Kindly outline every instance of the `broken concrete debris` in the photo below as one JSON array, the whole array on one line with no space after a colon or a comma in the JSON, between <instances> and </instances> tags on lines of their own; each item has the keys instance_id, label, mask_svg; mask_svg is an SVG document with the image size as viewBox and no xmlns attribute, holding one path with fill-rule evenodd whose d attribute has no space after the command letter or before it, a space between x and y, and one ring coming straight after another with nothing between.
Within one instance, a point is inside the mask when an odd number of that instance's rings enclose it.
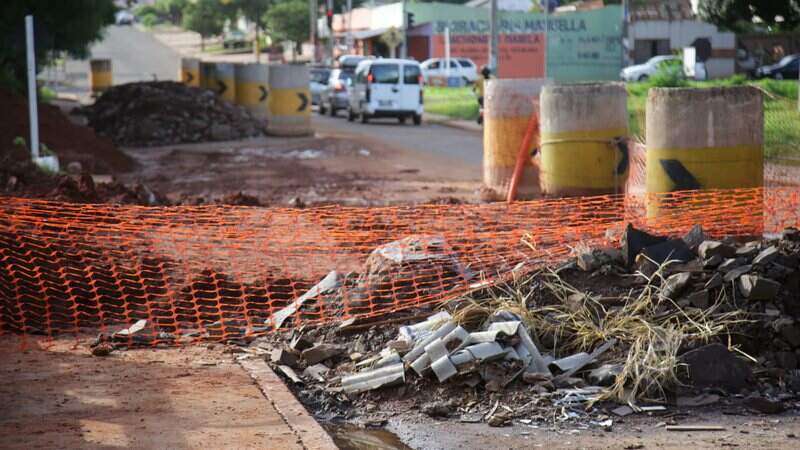
<instances>
[{"instance_id":1,"label":"broken concrete debris","mask_svg":"<svg viewBox=\"0 0 800 450\"><path fill-rule=\"evenodd\" d=\"M345 326L360 325L345 335L338 326L310 332L296 331L287 339L289 351L303 347L294 369L304 384L290 383L323 409L341 403L348 405L334 411L346 420L361 413L371 413L385 400L414 405L413 410L435 418L474 421L500 426L547 415L543 408L565 408L558 420L575 420L601 427L613 415L664 413L666 404L683 409L719 404L753 410L788 407L787 392L800 391L800 305L795 305L800 263L800 241L755 241L743 244L731 239L714 240L698 226L680 240L657 236L627 227L623 256L606 246L584 252L555 273L564 289L559 296L543 278L530 282L531 296L524 303L498 302L491 297L453 301L444 312L427 310L426 319L389 328L358 317ZM374 279L389 284L401 281L390 270L429 270L436 259L466 280L468 272L453 259L445 243L433 237L417 236L401 245L398 240L374 255ZM364 275L339 283L362 293L368 290ZM586 320L587 334L565 329L569 321ZM640 260L646 260L650 270L644 282L642 276ZM470 304L480 305L477 320L466 310ZM660 405L636 406L636 401L657 400ZM408 395L416 395L427 403L408 402ZM658 388L630 390L634 383ZM635 265L625 268L625 252ZM626 404L617 408L608 399ZM301 308L296 301L287 308ZM694 329L688 324L701 320ZM641 335L630 332L641 327ZM740 339L753 336L755 342Z\"/></svg>"}]
</instances>

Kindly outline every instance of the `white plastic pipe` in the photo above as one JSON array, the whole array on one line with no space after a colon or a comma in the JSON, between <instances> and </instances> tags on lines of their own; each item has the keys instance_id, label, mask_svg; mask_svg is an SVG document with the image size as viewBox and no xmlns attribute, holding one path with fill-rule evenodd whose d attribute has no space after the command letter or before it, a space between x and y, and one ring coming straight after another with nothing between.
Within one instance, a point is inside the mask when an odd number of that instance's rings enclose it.
<instances>
[{"instance_id":1,"label":"white plastic pipe","mask_svg":"<svg viewBox=\"0 0 800 450\"><path fill-rule=\"evenodd\" d=\"M30 136L30 147L32 159L34 160L39 157L39 140L37 100L36 79L36 71L34 47L33 16L29 15L25 17L26 35L27 69L29 108Z\"/></svg>"},{"instance_id":2,"label":"white plastic pipe","mask_svg":"<svg viewBox=\"0 0 800 450\"><path fill-rule=\"evenodd\" d=\"M445 30L445 72L447 83L449 83L450 73L450 37L449 26L446 26L444 32Z\"/></svg>"}]
</instances>

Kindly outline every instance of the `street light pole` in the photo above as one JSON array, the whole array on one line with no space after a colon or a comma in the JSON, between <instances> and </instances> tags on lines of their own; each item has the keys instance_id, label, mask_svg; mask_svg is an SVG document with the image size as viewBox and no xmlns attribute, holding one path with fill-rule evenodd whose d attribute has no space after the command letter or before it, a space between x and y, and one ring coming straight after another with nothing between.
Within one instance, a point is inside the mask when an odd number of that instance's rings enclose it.
<instances>
[{"instance_id":1,"label":"street light pole","mask_svg":"<svg viewBox=\"0 0 800 450\"><path fill-rule=\"evenodd\" d=\"M496 76L499 72L498 63L498 39L497 14L497 0L491 0L490 7L490 35L489 58L489 66Z\"/></svg>"},{"instance_id":2,"label":"street light pole","mask_svg":"<svg viewBox=\"0 0 800 450\"><path fill-rule=\"evenodd\" d=\"M309 3L310 27L309 31L310 33L310 41L312 45L312 63L318 63L318 52L317 29L316 31L317 23L318 0L310 0Z\"/></svg>"},{"instance_id":3,"label":"street light pole","mask_svg":"<svg viewBox=\"0 0 800 450\"><path fill-rule=\"evenodd\" d=\"M32 158L35 162L39 156L39 138L38 119L36 77L36 68L34 46L34 39L33 18L32 14L25 17L26 39L28 95L29 99L30 148Z\"/></svg>"},{"instance_id":4,"label":"street light pole","mask_svg":"<svg viewBox=\"0 0 800 450\"><path fill-rule=\"evenodd\" d=\"M403 0L402 5L402 38L401 59L407 59L407 41L408 25L407 21L408 17L407 8L407 0Z\"/></svg>"}]
</instances>

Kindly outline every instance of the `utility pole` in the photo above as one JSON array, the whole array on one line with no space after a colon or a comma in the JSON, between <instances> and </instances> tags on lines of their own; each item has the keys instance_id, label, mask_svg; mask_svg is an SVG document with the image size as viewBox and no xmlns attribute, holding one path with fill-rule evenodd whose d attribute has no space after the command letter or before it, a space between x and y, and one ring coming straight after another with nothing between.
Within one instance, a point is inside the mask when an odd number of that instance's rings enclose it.
<instances>
[{"instance_id":1,"label":"utility pole","mask_svg":"<svg viewBox=\"0 0 800 450\"><path fill-rule=\"evenodd\" d=\"M37 98L36 75L36 67L34 47L34 39L33 16L28 14L25 18L26 37L27 69L29 108L30 140L30 148L32 160L36 161L39 157L39 136L38 121Z\"/></svg>"},{"instance_id":2,"label":"utility pole","mask_svg":"<svg viewBox=\"0 0 800 450\"><path fill-rule=\"evenodd\" d=\"M353 53L352 22L352 0L347 0L347 29L346 42L348 50L348 53Z\"/></svg>"},{"instance_id":3,"label":"utility pole","mask_svg":"<svg viewBox=\"0 0 800 450\"><path fill-rule=\"evenodd\" d=\"M498 37L497 14L497 0L491 0L490 9L490 35L489 58L489 66L492 71L497 76L499 72L498 49Z\"/></svg>"},{"instance_id":4,"label":"utility pole","mask_svg":"<svg viewBox=\"0 0 800 450\"><path fill-rule=\"evenodd\" d=\"M408 25L407 20L408 16L407 9L407 0L403 0L402 5L402 38L401 59L407 59L407 39Z\"/></svg>"},{"instance_id":5,"label":"utility pole","mask_svg":"<svg viewBox=\"0 0 800 450\"><path fill-rule=\"evenodd\" d=\"M309 5L310 27L309 31L310 35L310 41L312 45L312 63L318 63L318 52L317 29L317 20L318 4L318 0L309 0Z\"/></svg>"},{"instance_id":6,"label":"utility pole","mask_svg":"<svg viewBox=\"0 0 800 450\"><path fill-rule=\"evenodd\" d=\"M333 67L335 58L334 55L334 42L333 19L333 0L327 0L326 14L326 18L328 31L328 45L329 65Z\"/></svg>"}]
</instances>

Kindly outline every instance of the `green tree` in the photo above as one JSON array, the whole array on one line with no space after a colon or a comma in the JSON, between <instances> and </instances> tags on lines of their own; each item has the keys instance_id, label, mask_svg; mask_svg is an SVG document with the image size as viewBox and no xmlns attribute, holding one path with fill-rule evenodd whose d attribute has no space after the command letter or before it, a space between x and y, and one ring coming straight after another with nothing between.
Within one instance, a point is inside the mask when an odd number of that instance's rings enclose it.
<instances>
[{"instance_id":1,"label":"green tree","mask_svg":"<svg viewBox=\"0 0 800 450\"><path fill-rule=\"evenodd\" d=\"M278 4L269 9L265 16L265 22L267 26L268 33L277 40L284 41L291 41L293 44L293 60L294 60L302 43L309 38L310 21L307 3L301 0L289 0Z\"/></svg>"},{"instance_id":2,"label":"green tree","mask_svg":"<svg viewBox=\"0 0 800 450\"><path fill-rule=\"evenodd\" d=\"M772 30L794 30L800 23L800 9L797 0L787 1L765 0L700 0L698 11L699 15L702 19L721 27L735 31L746 31L753 28L753 18L757 17Z\"/></svg>"},{"instance_id":3,"label":"green tree","mask_svg":"<svg viewBox=\"0 0 800 450\"><path fill-rule=\"evenodd\" d=\"M246 19L254 24L255 30L255 38L253 46L257 61L260 59L260 35L266 26L265 18L270 6L274 4L275 0L235 0L235 4Z\"/></svg>"},{"instance_id":4,"label":"green tree","mask_svg":"<svg viewBox=\"0 0 800 450\"><path fill-rule=\"evenodd\" d=\"M5 0L0 3L0 35L5 36L0 43L0 77L7 86L18 91L23 91L26 74L26 47L24 17L30 14L34 16L35 46L37 64L39 68L48 64L60 53L64 52L76 58L88 57L88 46L101 38L104 27L114 23L114 14L116 10L112 0L77 0L54 2L45 2L38 0Z\"/></svg>"},{"instance_id":5,"label":"green tree","mask_svg":"<svg viewBox=\"0 0 800 450\"><path fill-rule=\"evenodd\" d=\"M192 3L188 3L186 7L183 11L183 17L182 24L183 28L199 33L201 37L201 51L205 49L205 39L222 33L226 21L228 12L218 0L197 0Z\"/></svg>"}]
</instances>

